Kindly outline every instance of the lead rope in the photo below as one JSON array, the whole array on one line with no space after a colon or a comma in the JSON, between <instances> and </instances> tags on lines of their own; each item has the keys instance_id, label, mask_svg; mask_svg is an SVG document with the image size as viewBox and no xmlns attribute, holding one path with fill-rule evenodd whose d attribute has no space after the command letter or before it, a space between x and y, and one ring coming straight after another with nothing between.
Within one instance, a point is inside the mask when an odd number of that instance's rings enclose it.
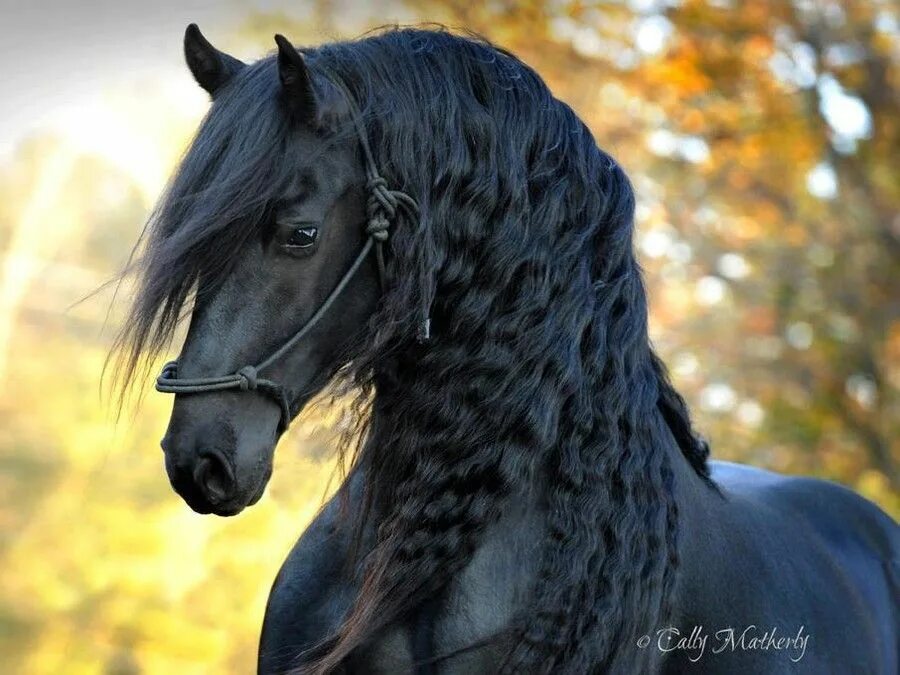
<instances>
[{"instance_id":1,"label":"lead rope","mask_svg":"<svg viewBox=\"0 0 900 675\"><path fill-rule=\"evenodd\" d=\"M242 367L233 374L213 377L177 378L178 364L176 360L166 363L156 381L156 390L163 393L192 394L230 390L259 392L275 401L280 407L279 431L283 432L289 425L292 418L291 404L287 391L280 383L258 376L260 372L286 354L319 322L350 281L374 247L381 291L385 292L387 283L383 245L389 239L391 225L400 212L411 220L419 217L418 202L405 192L389 189L387 182L379 173L358 110L345 88L344 92L351 107L351 114L363 152L366 175L367 203L366 242L350 267L322 304L303 326L279 348L257 364ZM420 330L419 339L428 339L427 320L424 331Z\"/></svg>"}]
</instances>

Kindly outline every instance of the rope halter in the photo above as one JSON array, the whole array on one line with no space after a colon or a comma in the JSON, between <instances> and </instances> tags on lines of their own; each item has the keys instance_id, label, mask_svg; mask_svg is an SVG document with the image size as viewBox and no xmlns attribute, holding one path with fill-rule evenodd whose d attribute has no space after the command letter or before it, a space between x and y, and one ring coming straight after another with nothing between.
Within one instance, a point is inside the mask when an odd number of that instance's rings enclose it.
<instances>
[{"instance_id":1,"label":"rope halter","mask_svg":"<svg viewBox=\"0 0 900 675\"><path fill-rule=\"evenodd\" d=\"M411 221L419 217L418 203L405 192L390 189L387 182L379 173L359 114L351 100L352 117L363 153L366 176L367 203L366 242L349 268L313 315L281 346L255 365L246 365L230 375L211 377L178 378L178 361L170 361L163 368L156 381L156 390L163 393L182 394L197 394L232 390L244 392L258 392L274 401L280 408L279 432L283 432L288 426L295 412L286 387L272 380L262 377L260 373L287 354L322 318L357 272L370 252L374 249L381 291L386 289L386 272L383 247L389 237L392 224L401 213Z\"/></svg>"}]
</instances>

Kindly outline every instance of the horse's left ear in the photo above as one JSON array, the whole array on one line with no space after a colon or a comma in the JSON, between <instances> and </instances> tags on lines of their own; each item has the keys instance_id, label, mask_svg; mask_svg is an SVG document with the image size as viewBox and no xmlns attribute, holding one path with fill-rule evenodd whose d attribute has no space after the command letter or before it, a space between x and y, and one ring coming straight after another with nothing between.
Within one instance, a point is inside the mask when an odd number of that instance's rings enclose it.
<instances>
[{"instance_id":1,"label":"horse's left ear","mask_svg":"<svg viewBox=\"0 0 900 675\"><path fill-rule=\"evenodd\" d=\"M213 97L236 73L246 66L243 62L213 47L202 34L196 24L192 23L186 29L184 39L184 53L187 64L197 82Z\"/></svg>"},{"instance_id":2,"label":"horse's left ear","mask_svg":"<svg viewBox=\"0 0 900 675\"><path fill-rule=\"evenodd\" d=\"M316 101L308 69L302 56L284 36L277 34L274 38L278 48L278 64L279 78L287 101L293 110L297 112L302 120L306 122L312 122L316 115Z\"/></svg>"}]
</instances>

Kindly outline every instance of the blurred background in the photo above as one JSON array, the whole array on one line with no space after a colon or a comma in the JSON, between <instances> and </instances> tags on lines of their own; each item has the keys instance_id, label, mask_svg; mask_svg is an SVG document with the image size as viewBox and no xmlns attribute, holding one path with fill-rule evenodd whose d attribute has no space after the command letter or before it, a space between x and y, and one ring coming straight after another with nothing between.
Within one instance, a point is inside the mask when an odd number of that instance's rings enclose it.
<instances>
[{"instance_id":1,"label":"blurred background","mask_svg":"<svg viewBox=\"0 0 900 675\"><path fill-rule=\"evenodd\" d=\"M172 398L151 392L116 421L115 404L101 393L100 372L129 293L126 285L114 304L112 287L78 302L115 275L125 261L153 204L206 108L206 99L181 62L184 25L196 20L216 46L248 61L271 50L275 31L305 45L354 36L377 24L432 21L475 30L515 52L544 76L558 97L570 103L632 177L639 197L637 246L650 290L653 338L718 457L838 480L900 517L900 22L898 4L887 0L654 0L510 2L457 0L380 3L357 0L183 2L1 1L0 6L0 509L0 673L247 673L253 670L265 599L279 564L323 499L333 467L328 422L307 415L280 445L272 483L261 503L232 520L195 515L169 488L158 447Z\"/></svg>"}]
</instances>

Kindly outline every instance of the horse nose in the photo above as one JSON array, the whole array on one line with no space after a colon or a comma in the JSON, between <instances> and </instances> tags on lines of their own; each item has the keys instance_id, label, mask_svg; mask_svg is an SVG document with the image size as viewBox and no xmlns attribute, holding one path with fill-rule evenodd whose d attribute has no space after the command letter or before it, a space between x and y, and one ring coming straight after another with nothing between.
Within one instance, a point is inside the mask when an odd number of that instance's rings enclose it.
<instances>
[{"instance_id":1,"label":"horse nose","mask_svg":"<svg viewBox=\"0 0 900 675\"><path fill-rule=\"evenodd\" d=\"M236 487L236 481L233 467L230 461L220 452L216 450L204 450L200 455L194 467L193 476L195 484L211 505L216 506L228 501L234 494Z\"/></svg>"}]
</instances>

